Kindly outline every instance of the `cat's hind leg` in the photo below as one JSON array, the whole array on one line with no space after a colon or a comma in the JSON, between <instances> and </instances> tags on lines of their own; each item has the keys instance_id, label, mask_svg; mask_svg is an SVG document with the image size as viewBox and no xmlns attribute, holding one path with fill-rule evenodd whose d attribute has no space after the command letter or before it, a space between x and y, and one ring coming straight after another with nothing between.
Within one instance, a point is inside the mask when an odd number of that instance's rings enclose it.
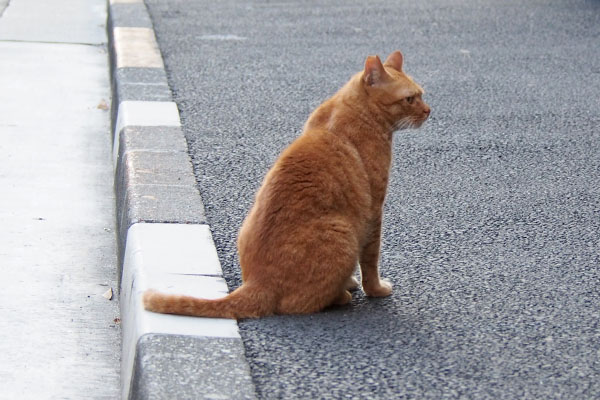
<instances>
[{"instance_id":1,"label":"cat's hind leg","mask_svg":"<svg viewBox=\"0 0 600 400\"><path fill-rule=\"evenodd\" d=\"M345 289L351 292L358 290L360 286L360 284L356 277L353 275L351 275L346 282Z\"/></svg>"},{"instance_id":2,"label":"cat's hind leg","mask_svg":"<svg viewBox=\"0 0 600 400\"><path fill-rule=\"evenodd\" d=\"M352 295L351 294L348 290L344 290L334 301L332 305L340 306L345 305L350 303L352 299Z\"/></svg>"},{"instance_id":3,"label":"cat's hind leg","mask_svg":"<svg viewBox=\"0 0 600 400\"><path fill-rule=\"evenodd\" d=\"M319 294L311 293L301 293L293 294L283 297L280 301L276 311L277 314L306 314L315 313L331 306L342 306L350 303L352 299L351 293L347 290L343 289L342 291L338 291L337 294L323 296L323 293Z\"/></svg>"},{"instance_id":4,"label":"cat's hind leg","mask_svg":"<svg viewBox=\"0 0 600 400\"><path fill-rule=\"evenodd\" d=\"M312 233L309 239L305 237L302 243L294 242L295 246L301 247L303 251L295 252L303 256L294 260L288 256L286 261L295 263L288 276L289 281L284 283L286 288L281 287L283 295L280 299L278 308L276 312L280 314L304 314L317 312L331 305L340 305L349 303L352 298L348 290L349 283L355 284L351 280L358 256L358 239L351 224L338 217L322 217L312 223L310 227L304 228Z\"/></svg>"}]
</instances>

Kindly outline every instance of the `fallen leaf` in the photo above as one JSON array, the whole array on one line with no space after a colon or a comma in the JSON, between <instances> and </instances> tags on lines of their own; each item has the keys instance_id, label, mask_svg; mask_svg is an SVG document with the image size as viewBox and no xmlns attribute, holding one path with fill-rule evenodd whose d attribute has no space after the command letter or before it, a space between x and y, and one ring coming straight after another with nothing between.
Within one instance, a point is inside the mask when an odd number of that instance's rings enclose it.
<instances>
[{"instance_id":1,"label":"fallen leaf","mask_svg":"<svg viewBox=\"0 0 600 400\"><path fill-rule=\"evenodd\" d=\"M109 300L112 300L113 294L112 288L109 288L103 295L103 297Z\"/></svg>"},{"instance_id":2,"label":"fallen leaf","mask_svg":"<svg viewBox=\"0 0 600 400\"><path fill-rule=\"evenodd\" d=\"M107 103L103 98L98 105L97 108L97 109L106 110L110 109Z\"/></svg>"}]
</instances>

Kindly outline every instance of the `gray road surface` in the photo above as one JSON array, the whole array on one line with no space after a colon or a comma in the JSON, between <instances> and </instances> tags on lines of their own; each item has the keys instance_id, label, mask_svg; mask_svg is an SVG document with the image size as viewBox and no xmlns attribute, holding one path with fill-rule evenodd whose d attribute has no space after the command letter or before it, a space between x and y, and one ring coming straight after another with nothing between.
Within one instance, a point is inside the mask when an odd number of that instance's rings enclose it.
<instances>
[{"instance_id":1,"label":"gray road surface","mask_svg":"<svg viewBox=\"0 0 600 400\"><path fill-rule=\"evenodd\" d=\"M415 2L377 1L311 2L147 0L190 148L199 185L229 287L240 285L239 264L235 247L236 234L263 176L279 152L299 134L308 114L361 67L367 54L386 55L397 48L404 52L407 72L422 84L434 112L423 129L396 134L395 156L385 212L381 271L394 282L395 293L387 299L372 300L357 292L351 305L315 315L243 321L240 326L259 399L531 398L589 399L600 397L600 46L600 2L592 0L550 1L445 1Z\"/></svg>"}]
</instances>

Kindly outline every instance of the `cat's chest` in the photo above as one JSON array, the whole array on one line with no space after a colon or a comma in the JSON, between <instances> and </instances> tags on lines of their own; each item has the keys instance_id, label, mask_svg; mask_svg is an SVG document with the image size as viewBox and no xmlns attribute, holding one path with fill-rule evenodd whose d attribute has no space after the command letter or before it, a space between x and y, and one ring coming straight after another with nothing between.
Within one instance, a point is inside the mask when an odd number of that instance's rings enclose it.
<instances>
[{"instance_id":1,"label":"cat's chest","mask_svg":"<svg viewBox=\"0 0 600 400\"><path fill-rule=\"evenodd\" d=\"M382 147L370 157L365 159L365 167L369 181L369 187L374 207L380 207L384 200L387 189L391 164L391 149Z\"/></svg>"}]
</instances>

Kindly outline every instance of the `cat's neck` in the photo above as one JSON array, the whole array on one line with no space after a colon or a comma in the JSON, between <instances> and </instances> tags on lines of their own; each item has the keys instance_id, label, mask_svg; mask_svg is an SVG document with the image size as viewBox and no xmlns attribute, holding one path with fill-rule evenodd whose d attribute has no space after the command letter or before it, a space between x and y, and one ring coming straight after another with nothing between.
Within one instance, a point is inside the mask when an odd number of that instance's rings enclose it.
<instances>
[{"instance_id":1,"label":"cat's neck","mask_svg":"<svg viewBox=\"0 0 600 400\"><path fill-rule=\"evenodd\" d=\"M308 120L305 126L305 131L314 130L326 131L330 133L344 138L352 142L358 149L367 144L380 144L391 145L393 129L393 124L388 122L375 105L369 103L366 92L364 92L357 81L358 77L355 77L337 93L315 110Z\"/></svg>"}]
</instances>

